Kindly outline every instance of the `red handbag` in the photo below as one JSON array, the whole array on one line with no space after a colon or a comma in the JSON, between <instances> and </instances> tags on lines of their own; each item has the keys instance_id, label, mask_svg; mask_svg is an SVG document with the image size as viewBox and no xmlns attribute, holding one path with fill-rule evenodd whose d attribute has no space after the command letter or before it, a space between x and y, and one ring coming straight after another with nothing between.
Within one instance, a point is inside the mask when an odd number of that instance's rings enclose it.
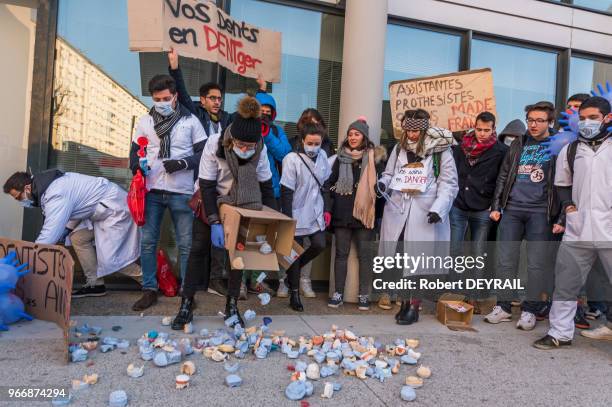
<instances>
[{"instance_id":1,"label":"red handbag","mask_svg":"<svg viewBox=\"0 0 612 407\"><path fill-rule=\"evenodd\" d=\"M173 297L177 295L178 289L178 283L176 278L174 274L170 263L164 251L160 249L157 254L157 269L156 276L158 284L159 289L165 296L169 297Z\"/></svg>"},{"instance_id":2,"label":"red handbag","mask_svg":"<svg viewBox=\"0 0 612 407\"><path fill-rule=\"evenodd\" d=\"M145 223L145 200L147 191L146 188L146 182L140 170L138 170L132 179L127 198L128 207L135 223L139 226L143 226Z\"/></svg>"}]
</instances>

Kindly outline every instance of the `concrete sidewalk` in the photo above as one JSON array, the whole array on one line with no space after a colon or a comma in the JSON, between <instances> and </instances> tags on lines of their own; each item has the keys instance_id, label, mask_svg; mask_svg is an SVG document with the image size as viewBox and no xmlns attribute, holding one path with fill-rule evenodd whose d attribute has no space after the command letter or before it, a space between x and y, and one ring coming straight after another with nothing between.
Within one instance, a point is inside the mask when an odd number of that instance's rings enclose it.
<instances>
[{"instance_id":1,"label":"concrete sidewalk","mask_svg":"<svg viewBox=\"0 0 612 407\"><path fill-rule=\"evenodd\" d=\"M434 374L417 393L416 406L514 406L518 405L535 406L610 406L610 379L612 375L612 342L598 342L577 336L572 348L555 351L540 351L531 347L531 343L545 333L548 324L540 323L533 332L518 331L511 322L494 326L482 322L482 317L476 316L474 325L478 332L452 332L427 314L418 323L408 327L397 326L390 315L294 315L273 317L272 330L285 329L290 336L309 335L326 332L332 324L353 330L358 335L374 336L384 343L390 343L396 338L417 338L421 341L422 363L431 367ZM127 351L115 350L109 353L91 352L90 359L94 364L89 367L83 362L66 365L63 360L61 331L52 324L40 321L26 322L11 326L11 331L0 333L0 386L69 386L72 379L82 378L84 374L96 373L100 375L99 383L74 394L73 406L105 406L111 391L121 389L128 393L131 406L286 406L300 405L284 398L284 389L291 380L287 365L296 362L275 351L266 360L257 360L251 355L241 363L240 376L245 380L241 388L228 389L223 383L226 374L222 364L210 361L197 354L188 357L199 368L188 389L178 391L174 387L174 380L180 365L159 368L139 358L135 340L150 329L172 332L177 339L189 335L160 326L160 316L79 316L73 317L80 325L86 323L103 327L102 335L130 339L132 345ZM403 404L398 394L406 377L417 369L403 364L400 373L382 383L373 379L361 380L349 377L335 376L328 379L342 383L343 387L331 400L321 399L324 379L315 382L315 394L307 400L311 406L395 406ZM194 339L201 328L215 329L224 326L220 317L196 317ZM137 379L129 378L126 373L127 364L145 364L145 375ZM0 405L24 406L23 402L5 402ZM115 325L123 326L117 333L110 329ZM50 405L49 401L27 405ZM309 362L310 358L302 356L302 360Z\"/></svg>"}]
</instances>

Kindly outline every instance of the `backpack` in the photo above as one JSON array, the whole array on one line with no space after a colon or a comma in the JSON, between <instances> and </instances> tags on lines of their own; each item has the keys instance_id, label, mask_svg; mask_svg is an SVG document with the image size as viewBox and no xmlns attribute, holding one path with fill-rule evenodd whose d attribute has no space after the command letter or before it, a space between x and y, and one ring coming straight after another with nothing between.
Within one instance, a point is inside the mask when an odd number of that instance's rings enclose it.
<instances>
[{"instance_id":1,"label":"backpack","mask_svg":"<svg viewBox=\"0 0 612 407\"><path fill-rule=\"evenodd\" d=\"M567 153L568 166L573 177L574 171L574 164L577 153L577 150L579 142L580 141L576 140L569 144L566 154Z\"/></svg>"}]
</instances>

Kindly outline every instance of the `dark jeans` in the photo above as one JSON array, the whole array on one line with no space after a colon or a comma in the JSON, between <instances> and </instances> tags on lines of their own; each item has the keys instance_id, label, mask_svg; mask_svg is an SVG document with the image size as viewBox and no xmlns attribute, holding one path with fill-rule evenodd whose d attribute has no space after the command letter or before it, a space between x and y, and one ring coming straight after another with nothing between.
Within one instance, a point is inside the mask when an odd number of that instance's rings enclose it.
<instances>
[{"instance_id":1,"label":"dark jeans","mask_svg":"<svg viewBox=\"0 0 612 407\"><path fill-rule=\"evenodd\" d=\"M518 210L506 210L503 214L499 228L498 249L497 278L517 278L520 258L521 243L523 239L527 241L527 299L522 302L521 310L535 314L546 304L538 299L542 293L552 294L554 257L553 245L549 242L553 239L552 227L545 212L538 212ZM511 301L497 301L505 312L511 312ZM505 291L504 295L507 299L509 293Z\"/></svg>"},{"instance_id":2,"label":"dark jeans","mask_svg":"<svg viewBox=\"0 0 612 407\"><path fill-rule=\"evenodd\" d=\"M299 288L299 283L301 268L317 257L318 255L324 251L326 244L326 237L324 231L318 231L311 235L299 236L295 236L295 241L303 247L305 237L308 237L310 241L310 245L298 259L291 265L287 271L287 281L289 289L296 290Z\"/></svg>"},{"instance_id":3,"label":"dark jeans","mask_svg":"<svg viewBox=\"0 0 612 407\"><path fill-rule=\"evenodd\" d=\"M188 261L187 272L182 287L183 295L187 297L192 297L195 293L198 285L202 285L207 289L211 279L222 279L227 262L223 262L225 250L214 247L211 243L211 227L194 216L192 231L192 243ZM219 255L214 258L210 255L216 251L220 251Z\"/></svg>"},{"instance_id":4,"label":"dark jeans","mask_svg":"<svg viewBox=\"0 0 612 407\"><path fill-rule=\"evenodd\" d=\"M372 277L372 263L373 255L372 248L374 237L374 232L372 229L358 228L344 228L336 227L334 232L335 234L335 260L334 264L335 284L335 291L343 294L347 273L347 265L352 239L355 238L357 247L357 254L359 261L359 295L369 295L371 287Z\"/></svg>"},{"instance_id":5,"label":"dark jeans","mask_svg":"<svg viewBox=\"0 0 612 407\"><path fill-rule=\"evenodd\" d=\"M156 275L157 267L157 256L156 251L160 235L161 225L165 210L169 210L174 225L176 244L178 248L178 260L181 278L185 277L191 244L192 232L193 213L188 204L191 195L185 194L178 194L149 192L146 196L145 224L142 228L141 247L141 264L143 275L143 290L158 290Z\"/></svg>"},{"instance_id":6,"label":"dark jeans","mask_svg":"<svg viewBox=\"0 0 612 407\"><path fill-rule=\"evenodd\" d=\"M486 210L482 211L465 211L453 206L449 215L451 231L451 255L456 256L465 255L462 250L465 246L459 242L466 241L467 232L469 227L470 236L472 253L475 256L482 255L485 251L486 244L491 223L489 216L490 211Z\"/></svg>"}]
</instances>

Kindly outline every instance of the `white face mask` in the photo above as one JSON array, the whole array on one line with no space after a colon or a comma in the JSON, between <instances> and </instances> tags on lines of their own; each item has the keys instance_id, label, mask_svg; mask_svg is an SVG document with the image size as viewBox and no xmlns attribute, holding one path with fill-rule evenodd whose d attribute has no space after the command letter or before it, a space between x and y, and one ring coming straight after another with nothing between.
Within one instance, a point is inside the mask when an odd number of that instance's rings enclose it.
<instances>
[{"instance_id":1,"label":"white face mask","mask_svg":"<svg viewBox=\"0 0 612 407\"><path fill-rule=\"evenodd\" d=\"M578 124L579 130L580 135L585 139L590 140L594 138L601 133L602 121L588 119L585 120L581 120Z\"/></svg>"},{"instance_id":2,"label":"white face mask","mask_svg":"<svg viewBox=\"0 0 612 407\"><path fill-rule=\"evenodd\" d=\"M25 199L18 201L19 205L25 208L32 208L33 206L33 201L30 199Z\"/></svg>"},{"instance_id":3,"label":"white face mask","mask_svg":"<svg viewBox=\"0 0 612 407\"><path fill-rule=\"evenodd\" d=\"M174 111L172 105L175 99L173 97L173 99L169 101L165 101L153 102L154 103L154 107L157 112L163 116L167 116L171 115Z\"/></svg>"},{"instance_id":4,"label":"white face mask","mask_svg":"<svg viewBox=\"0 0 612 407\"><path fill-rule=\"evenodd\" d=\"M512 143L516 138L517 137L511 136L506 136L504 139L504 144L507 144L505 145L510 146Z\"/></svg>"},{"instance_id":5,"label":"white face mask","mask_svg":"<svg viewBox=\"0 0 612 407\"><path fill-rule=\"evenodd\" d=\"M316 146L304 146L304 150L307 156L311 158L313 158L317 156L320 150L320 145Z\"/></svg>"}]
</instances>

